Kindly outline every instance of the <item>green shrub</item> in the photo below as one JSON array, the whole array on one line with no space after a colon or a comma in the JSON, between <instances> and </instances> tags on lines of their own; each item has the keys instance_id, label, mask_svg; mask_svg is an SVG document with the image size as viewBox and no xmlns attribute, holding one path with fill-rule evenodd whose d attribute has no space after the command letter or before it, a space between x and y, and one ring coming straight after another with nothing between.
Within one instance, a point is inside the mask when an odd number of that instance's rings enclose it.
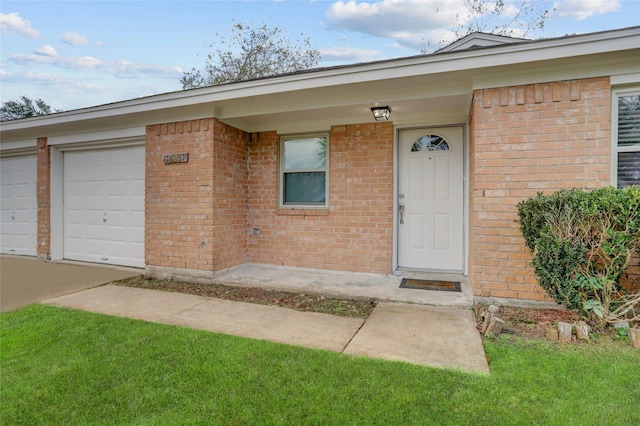
<instances>
[{"instance_id":1,"label":"green shrub","mask_svg":"<svg viewBox=\"0 0 640 426\"><path fill-rule=\"evenodd\" d=\"M521 202L517 205L521 230L527 246L532 253L534 269L540 284L554 300L570 309L578 311L585 317L600 325L621 320L633 311L633 304L628 302L636 295L627 295L618 283L634 252L640 252L640 186L631 186L623 189L608 187L590 191L578 189L562 190L546 196L539 193L536 197Z\"/></svg>"}]
</instances>

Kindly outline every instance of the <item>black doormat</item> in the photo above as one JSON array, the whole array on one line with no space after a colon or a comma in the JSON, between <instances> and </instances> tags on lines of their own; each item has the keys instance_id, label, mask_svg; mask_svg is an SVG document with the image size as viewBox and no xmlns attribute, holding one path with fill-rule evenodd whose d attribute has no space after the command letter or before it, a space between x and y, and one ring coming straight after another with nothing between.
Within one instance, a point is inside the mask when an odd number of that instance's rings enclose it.
<instances>
[{"instance_id":1,"label":"black doormat","mask_svg":"<svg viewBox=\"0 0 640 426\"><path fill-rule=\"evenodd\" d=\"M411 279L403 278L399 288L420 289L425 290L448 291L457 292L461 292L461 287L460 282L451 282L445 281L427 280Z\"/></svg>"}]
</instances>

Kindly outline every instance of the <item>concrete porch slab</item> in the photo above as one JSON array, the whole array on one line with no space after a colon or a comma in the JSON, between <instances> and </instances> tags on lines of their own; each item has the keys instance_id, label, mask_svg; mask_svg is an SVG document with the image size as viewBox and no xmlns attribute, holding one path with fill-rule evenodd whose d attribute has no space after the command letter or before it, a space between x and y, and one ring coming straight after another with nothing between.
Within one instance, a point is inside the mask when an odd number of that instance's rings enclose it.
<instances>
[{"instance_id":1,"label":"concrete porch slab","mask_svg":"<svg viewBox=\"0 0 640 426\"><path fill-rule=\"evenodd\" d=\"M473 307L473 296L467 278L461 275L416 273L406 272L401 275L377 274L289 267L259 264L243 264L213 273L213 281L222 284L249 287L259 287L269 289L314 293L337 297L355 297L374 298L385 301L422 304L440 306ZM402 277L441 280L451 280L460 281L462 292L453 292L400 288Z\"/></svg>"}]
</instances>

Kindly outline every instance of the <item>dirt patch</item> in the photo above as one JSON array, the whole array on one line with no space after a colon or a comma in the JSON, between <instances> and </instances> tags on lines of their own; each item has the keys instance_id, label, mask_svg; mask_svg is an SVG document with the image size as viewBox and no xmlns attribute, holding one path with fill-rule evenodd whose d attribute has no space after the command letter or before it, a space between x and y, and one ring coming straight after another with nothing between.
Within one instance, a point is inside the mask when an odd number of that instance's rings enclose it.
<instances>
[{"instance_id":1,"label":"dirt patch","mask_svg":"<svg viewBox=\"0 0 640 426\"><path fill-rule=\"evenodd\" d=\"M366 318L370 315L377 303L377 299L361 298L331 298L322 295L264 289L255 287L243 287L229 286L215 283L211 284L200 284L169 280L162 280L140 276L123 280L113 283L118 285L184 293L208 297L266 305L291 308L296 310L323 313L349 317Z\"/></svg>"}]
</instances>

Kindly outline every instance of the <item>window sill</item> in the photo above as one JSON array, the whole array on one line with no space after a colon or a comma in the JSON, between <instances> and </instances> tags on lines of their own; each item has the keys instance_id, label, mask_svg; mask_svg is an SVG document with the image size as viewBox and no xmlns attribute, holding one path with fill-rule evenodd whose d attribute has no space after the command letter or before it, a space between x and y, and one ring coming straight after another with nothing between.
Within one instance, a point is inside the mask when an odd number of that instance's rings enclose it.
<instances>
[{"instance_id":1,"label":"window sill","mask_svg":"<svg viewBox=\"0 0 640 426\"><path fill-rule=\"evenodd\" d=\"M277 215L292 216L329 216L329 208L312 209L306 208L308 209L300 208L279 208L275 211Z\"/></svg>"}]
</instances>

